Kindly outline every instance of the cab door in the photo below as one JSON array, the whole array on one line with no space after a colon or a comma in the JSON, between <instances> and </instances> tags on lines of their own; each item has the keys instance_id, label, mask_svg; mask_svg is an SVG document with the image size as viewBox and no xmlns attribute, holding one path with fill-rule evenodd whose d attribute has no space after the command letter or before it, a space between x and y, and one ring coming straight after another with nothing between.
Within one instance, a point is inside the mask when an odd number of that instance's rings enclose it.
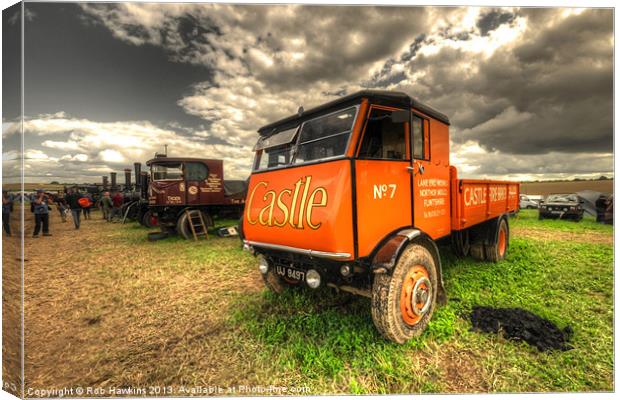
<instances>
[{"instance_id":1,"label":"cab door","mask_svg":"<svg viewBox=\"0 0 620 400\"><path fill-rule=\"evenodd\" d=\"M414 112L411 119L411 150L413 157L412 167L413 197L413 211L414 216L413 225L427 234L434 239L440 238L450 234L450 188L448 127L432 118L428 118Z\"/></svg>"},{"instance_id":2,"label":"cab door","mask_svg":"<svg viewBox=\"0 0 620 400\"><path fill-rule=\"evenodd\" d=\"M186 186L185 190L186 194L187 204L192 205L199 205L203 203L201 200L201 193L205 190L204 186L209 174L208 166L201 162L186 162L184 166L184 174Z\"/></svg>"},{"instance_id":3,"label":"cab door","mask_svg":"<svg viewBox=\"0 0 620 400\"><path fill-rule=\"evenodd\" d=\"M358 257L368 256L384 238L393 232L412 225L412 210L409 138L409 122L394 122L392 112L399 109L381 106L372 106L368 112L357 151L357 158L355 162L355 172L357 215Z\"/></svg>"}]
</instances>

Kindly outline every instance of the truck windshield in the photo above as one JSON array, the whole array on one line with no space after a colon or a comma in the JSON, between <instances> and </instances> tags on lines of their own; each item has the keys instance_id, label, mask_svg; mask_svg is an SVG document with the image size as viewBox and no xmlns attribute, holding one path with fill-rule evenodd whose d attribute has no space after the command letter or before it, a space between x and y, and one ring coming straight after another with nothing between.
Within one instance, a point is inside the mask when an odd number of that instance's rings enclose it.
<instances>
[{"instance_id":1,"label":"truck windshield","mask_svg":"<svg viewBox=\"0 0 620 400\"><path fill-rule=\"evenodd\" d=\"M301 126L277 133L267 138L260 138L254 149L258 152L255 164L255 170L262 170L341 156L345 153L357 111L357 106L349 108L318 117L305 122Z\"/></svg>"},{"instance_id":2,"label":"truck windshield","mask_svg":"<svg viewBox=\"0 0 620 400\"><path fill-rule=\"evenodd\" d=\"M577 202L577 196L573 194L555 194L547 197L547 202Z\"/></svg>"},{"instance_id":3,"label":"truck windshield","mask_svg":"<svg viewBox=\"0 0 620 400\"><path fill-rule=\"evenodd\" d=\"M302 125L295 154L294 164L296 164L344 155L355 118L357 109L355 106L347 109L337 112L316 118L306 122Z\"/></svg>"},{"instance_id":4,"label":"truck windshield","mask_svg":"<svg viewBox=\"0 0 620 400\"><path fill-rule=\"evenodd\" d=\"M172 163L170 164L154 164L152 167L152 178L154 181L171 180L177 180L182 179L183 174L182 167L182 163Z\"/></svg>"},{"instance_id":5,"label":"truck windshield","mask_svg":"<svg viewBox=\"0 0 620 400\"><path fill-rule=\"evenodd\" d=\"M262 137L260 138L255 146L254 150L259 151L257 162L255 169L258 170L273 168L290 164L294 140L298 130L298 126L275 134L266 138Z\"/></svg>"}]
</instances>

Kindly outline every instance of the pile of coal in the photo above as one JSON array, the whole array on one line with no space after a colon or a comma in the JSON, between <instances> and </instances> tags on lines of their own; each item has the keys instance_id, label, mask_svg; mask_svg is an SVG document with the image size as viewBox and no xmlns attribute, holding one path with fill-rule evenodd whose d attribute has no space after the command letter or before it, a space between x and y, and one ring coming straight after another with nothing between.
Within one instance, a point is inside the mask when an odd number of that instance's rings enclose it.
<instances>
[{"instance_id":1,"label":"pile of coal","mask_svg":"<svg viewBox=\"0 0 620 400\"><path fill-rule=\"evenodd\" d=\"M525 310L516 308L494 308L490 307L476 306L470 315L470 319L473 326L473 330L489 333L497 333L501 330L506 338L513 340L522 340L535 347L540 351L560 350L565 351L573 348L568 342L572 333L571 327L567 326L562 330L550 321Z\"/></svg>"}]
</instances>

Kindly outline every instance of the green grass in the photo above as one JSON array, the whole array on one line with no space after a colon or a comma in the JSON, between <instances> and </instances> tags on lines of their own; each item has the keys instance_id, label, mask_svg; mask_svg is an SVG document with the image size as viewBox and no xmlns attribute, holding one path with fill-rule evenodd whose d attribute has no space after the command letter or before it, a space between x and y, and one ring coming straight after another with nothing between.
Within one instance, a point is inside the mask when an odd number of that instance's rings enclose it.
<instances>
[{"instance_id":1,"label":"green grass","mask_svg":"<svg viewBox=\"0 0 620 400\"><path fill-rule=\"evenodd\" d=\"M541 241L516 237L512 239L508 259L496 264L456 258L445 248L441 248L445 285L450 299L446 306L437 309L426 333L402 346L385 341L375 330L370 314L369 300L306 290L291 290L280 296L265 292L260 296L242 296L229 323L241 327L244 333L238 345L253 349L252 355L263 365L262 376L272 382L305 384L312 388L313 393L392 393L478 391L607 391L613 390L613 246L605 244L592 244L558 240ZM474 305L524 308L552 321L562 328L567 325L573 327L572 350L541 353L525 344L506 340L498 336L471 332L467 314ZM514 226L555 231L597 231L611 234L611 228L587 220L579 224L567 221L538 221L535 213L526 211L513 221ZM467 376L456 379L452 376L459 360L472 369Z\"/></svg>"}]
</instances>

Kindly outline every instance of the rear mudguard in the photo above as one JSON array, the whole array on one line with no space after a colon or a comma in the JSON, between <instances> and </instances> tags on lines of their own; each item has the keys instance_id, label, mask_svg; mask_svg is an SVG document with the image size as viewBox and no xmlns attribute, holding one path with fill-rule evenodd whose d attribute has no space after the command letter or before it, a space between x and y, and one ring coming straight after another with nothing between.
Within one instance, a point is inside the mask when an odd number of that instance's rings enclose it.
<instances>
[{"instance_id":1,"label":"rear mudguard","mask_svg":"<svg viewBox=\"0 0 620 400\"><path fill-rule=\"evenodd\" d=\"M442 305L448 303L443 281L442 266L438 248L435 242L425 233L417 229L403 229L394 234L386 240L373 252L375 254L371 258L371 269L373 273L391 273L404 249L411 243L422 245L430 252L433 257L437 267L439 291L438 290L437 302Z\"/></svg>"}]
</instances>

